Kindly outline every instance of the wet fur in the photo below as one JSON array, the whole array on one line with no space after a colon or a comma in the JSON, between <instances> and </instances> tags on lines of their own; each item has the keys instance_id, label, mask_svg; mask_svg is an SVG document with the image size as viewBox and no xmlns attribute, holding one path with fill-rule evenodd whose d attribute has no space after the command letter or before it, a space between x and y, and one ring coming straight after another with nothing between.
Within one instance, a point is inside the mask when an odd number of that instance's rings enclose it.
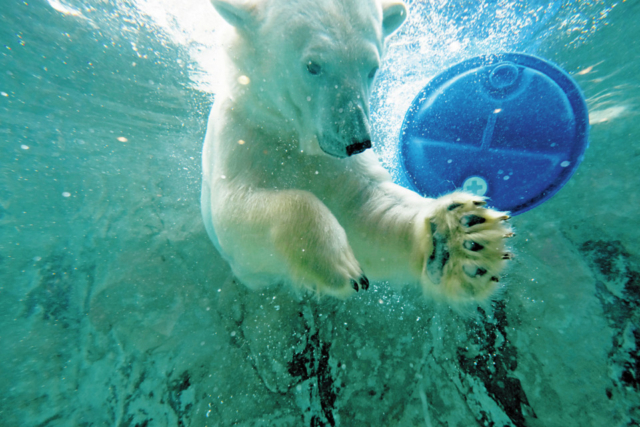
<instances>
[{"instance_id":1,"label":"wet fur","mask_svg":"<svg viewBox=\"0 0 640 427\"><path fill-rule=\"evenodd\" d=\"M217 94L209 120L203 153L202 213L207 232L240 281L252 289L284 281L295 287L343 298L370 287L368 279L421 286L425 294L456 304L490 299L499 286L499 275L506 261L504 238L510 234L505 214L484 208L482 199L460 191L437 199L426 199L393 183L371 149L358 154L349 153L349 146L368 137L368 98L373 80L367 78L373 63L383 56L384 40L405 19L406 9L400 2L365 0L290 0L213 0L215 6L234 26L228 28L223 42L227 53L223 68L223 91ZM310 76L305 65L306 55L319 49L325 75ZM327 23L308 25L305 16L318 16ZM335 105L348 106L343 115L336 115ZM326 95L323 87L335 91ZM326 46L317 43L326 39Z\"/></svg>"}]
</instances>

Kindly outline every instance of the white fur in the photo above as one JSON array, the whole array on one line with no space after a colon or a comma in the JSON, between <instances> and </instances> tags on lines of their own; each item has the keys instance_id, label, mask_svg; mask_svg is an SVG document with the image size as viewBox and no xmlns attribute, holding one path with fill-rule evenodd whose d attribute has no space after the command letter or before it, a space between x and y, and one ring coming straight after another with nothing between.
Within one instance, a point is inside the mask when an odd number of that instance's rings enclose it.
<instances>
[{"instance_id":1,"label":"white fur","mask_svg":"<svg viewBox=\"0 0 640 427\"><path fill-rule=\"evenodd\" d=\"M386 37L395 31L408 14L402 2L366 0L212 0L214 6L230 25L223 37L226 56L222 70L224 90L216 95L204 144L202 208L206 229L218 249L228 261L237 277L247 286L254 288L282 281L343 298L354 292L353 282L362 282L363 271L370 279L420 283L433 294L464 300L476 298L474 292L457 289L454 295L442 290L447 286L432 283L425 271L427 260L433 250L431 223L448 215L443 204L420 196L394 184L371 150L350 156L347 147L370 139L368 101L373 81L372 73L380 65Z\"/></svg>"}]
</instances>

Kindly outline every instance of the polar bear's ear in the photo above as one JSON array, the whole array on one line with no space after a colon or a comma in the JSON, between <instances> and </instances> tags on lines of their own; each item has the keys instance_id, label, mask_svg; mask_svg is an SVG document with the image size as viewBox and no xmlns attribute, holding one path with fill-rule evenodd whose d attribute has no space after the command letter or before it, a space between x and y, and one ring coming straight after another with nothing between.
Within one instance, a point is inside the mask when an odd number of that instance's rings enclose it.
<instances>
[{"instance_id":1,"label":"polar bear's ear","mask_svg":"<svg viewBox=\"0 0 640 427\"><path fill-rule=\"evenodd\" d=\"M244 29L249 28L253 21L252 10L256 7L248 1L244 0L211 0L212 4L218 13L230 24L235 27Z\"/></svg>"},{"instance_id":2,"label":"polar bear's ear","mask_svg":"<svg viewBox=\"0 0 640 427\"><path fill-rule=\"evenodd\" d=\"M403 2L388 0L382 0L383 16L383 35L385 38L397 30L404 22L408 14L406 6Z\"/></svg>"}]
</instances>

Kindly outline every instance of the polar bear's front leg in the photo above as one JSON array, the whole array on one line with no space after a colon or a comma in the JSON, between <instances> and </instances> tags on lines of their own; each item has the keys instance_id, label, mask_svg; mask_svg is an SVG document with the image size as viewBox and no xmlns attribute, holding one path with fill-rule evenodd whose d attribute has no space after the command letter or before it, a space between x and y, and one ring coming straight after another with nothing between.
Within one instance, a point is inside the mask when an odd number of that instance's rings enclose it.
<instances>
[{"instance_id":1,"label":"polar bear's front leg","mask_svg":"<svg viewBox=\"0 0 640 427\"><path fill-rule=\"evenodd\" d=\"M450 302L465 302L486 300L497 290L499 275L505 266L505 262L513 256L505 250L505 238L514 235L505 221L510 217L505 213L485 208L485 203L483 198L462 192L455 192L432 201L437 206L428 220L432 235L433 248L425 263L422 278L422 284L425 292L437 296L445 297Z\"/></svg>"},{"instance_id":2,"label":"polar bear's front leg","mask_svg":"<svg viewBox=\"0 0 640 427\"><path fill-rule=\"evenodd\" d=\"M360 267L347 240L345 231L327 207L314 194L299 190L227 190L227 197L218 195L216 206L212 208L214 225L221 248L240 279L257 275L267 270L274 275L290 280L294 286L303 286L319 293L344 298L361 289L367 289L369 284Z\"/></svg>"},{"instance_id":3,"label":"polar bear's front leg","mask_svg":"<svg viewBox=\"0 0 640 427\"><path fill-rule=\"evenodd\" d=\"M499 276L511 254L505 250L505 238L514 235L506 222L508 215L485 207L485 199L465 192L455 192L436 199L428 199L386 180L375 187L361 192L366 202L362 204L362 199L355 198L350 208L355 214L346 215L340 220L346 227L352 244L360 262L372 279L388 281L399 284L419 282L427 295L453 304L485 301L491 297L499 287Z\"/></svg>"}]
</instances>

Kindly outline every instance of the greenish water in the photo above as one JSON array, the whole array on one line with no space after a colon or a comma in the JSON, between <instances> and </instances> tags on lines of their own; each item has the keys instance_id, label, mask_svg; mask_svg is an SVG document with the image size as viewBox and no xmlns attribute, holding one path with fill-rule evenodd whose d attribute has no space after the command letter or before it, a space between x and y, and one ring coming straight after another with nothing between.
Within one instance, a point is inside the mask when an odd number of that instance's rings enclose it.
<instances>
[{"instance_id":1,"label":"greenish water","mask_svg":"<svg viewBox=\"0 0 640 427\"><path fill-rule=\"evenodd\" d=\"M590 109L591 135L584 162L566 186L547 203L514 219L516 259L510 269L502 303L467 319L424 300L415 289L393 290L380 283L373 292L345 302L294 298L281 288L254 294L234 283L228 268L209 241L200 220L200 151L216 80L213 12L206 2L4 1L0 6L0 396L0 426L225 426L230 425L533 426L640 425L640 251L638 171L640 164L640 6L637 0L562 2L411 2L412 20L393 41L372 102L374 144L384 163L392 169L401 120L415 93L441 69L476 54L514 50L534 53L563 67L581 86Z\"/></svg>"}]
</instances>

